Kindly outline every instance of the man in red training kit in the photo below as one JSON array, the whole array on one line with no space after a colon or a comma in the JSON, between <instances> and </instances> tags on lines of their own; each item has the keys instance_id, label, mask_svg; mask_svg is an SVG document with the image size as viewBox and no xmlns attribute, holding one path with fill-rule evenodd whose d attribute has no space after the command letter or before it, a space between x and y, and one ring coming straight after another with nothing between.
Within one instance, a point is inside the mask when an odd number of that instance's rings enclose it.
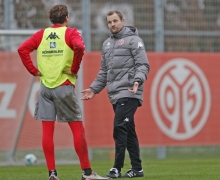
<instances>
[{"instance_id":1,"label":"man in red training kit","mask_svg":"<svg viewBox=\"0 0 220 180\"><path fill-rule=\"evenodd\" d=\"M64 5L54 5L49 11L49 17L53 26L39 31L32 36L20 45L18 52L23 63L27 70L34 76L40 76L41 83L38 97L35 109L34 118L38 120L42 121L42 144L49 174L49 180L58 180L55 162L54 145L53 139L55 122L57 117L58 122L64 122L68 123L72 133L74 142L74 146L79 159L82 171L82 180L104 180L109 178L102 177L92 171L88 155L88 151L82 119L81 110L78 103L75 91L75 84L77 75L84 52L84 44L82 38L77 29L72 28L68 28L68 8ZM31 59L30 53L37 49L37 61L38 67L35 67Z\"/></svg>"}]
</instances>

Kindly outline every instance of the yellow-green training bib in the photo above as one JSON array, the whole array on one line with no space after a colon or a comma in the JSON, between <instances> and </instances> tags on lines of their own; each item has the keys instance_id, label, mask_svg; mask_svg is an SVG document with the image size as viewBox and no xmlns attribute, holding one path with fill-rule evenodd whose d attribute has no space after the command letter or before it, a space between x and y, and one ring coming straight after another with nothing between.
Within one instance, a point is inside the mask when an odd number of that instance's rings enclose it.
<instances>
[{"instance_id":1,"label":"yellow-green training bib","mask_svg":"<svg viewBox=\"0 0 220 180\"><path fill-rule=\"evenodd\" d=\"M73 50L66 44L65 39L65 32L67 28L68 27L60 27L58 28L48 28L44 30L44 32L42 40L37 50L37 60L38 68L42 75L40 78L41 82L47 87L50 88L54 88L60 85L68 79L74 85L76 80L75 76L64 74L63 75L62 71L66 71L71 69L71 66L73 62L73 58L74 54Z\"/></svg>"}]
</instances>

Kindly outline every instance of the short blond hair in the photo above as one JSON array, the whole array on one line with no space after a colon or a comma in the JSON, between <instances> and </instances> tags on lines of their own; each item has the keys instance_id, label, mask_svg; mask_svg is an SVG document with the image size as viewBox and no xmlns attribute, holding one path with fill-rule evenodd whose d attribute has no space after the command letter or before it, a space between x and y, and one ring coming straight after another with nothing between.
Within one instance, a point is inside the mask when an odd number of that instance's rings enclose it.
<instances>
[{"instance_id":1,"label":"short blond hair","mask_svg":"<svg viewBox=\"0 0 220 180\"><path fill-rule=\"evenodd\" d=\"M119 17L121 21L123 18L123 14L122 16L121 12L117 11L109 11L106 17L107 20L107 17L113 15L115 12Z\"/></svg>"}]
</instances>

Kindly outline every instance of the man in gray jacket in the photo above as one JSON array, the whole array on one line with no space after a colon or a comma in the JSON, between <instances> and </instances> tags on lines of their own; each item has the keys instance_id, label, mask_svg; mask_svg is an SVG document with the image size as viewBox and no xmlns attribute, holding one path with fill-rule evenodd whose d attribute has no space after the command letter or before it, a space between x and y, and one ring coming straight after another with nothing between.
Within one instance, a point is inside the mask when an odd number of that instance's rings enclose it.
<instances>
[{"instance_id":1,"label":"man in gray jacket","mask_svg":"<svg viewBox=\"0 0 220 180\"><path fill-rule=\"evenodd\" d=\"M111 168L107 176L111 178L117 178L122 177L121 170L124 164L125 154L126 149L128 150L132 168L127 171L123 177L133 178L134 177L143 177L144 175L141 162L139 144L135 129L134 115L138 107L142 105L143 99L143 93L144 83L146 80L150 69L143 41L138 35L136 28L129 26L124 26L124 20L122 14L117 11L110 11L107 15L106 19L110 32L110 37L104 41L102 49L101 66L96 78L89 88L82 91L83 95L82 100L87 100L92 99L95 95L102 91L105 86L107 87L107 92L115 114L114 119L114 126L113 135L115 143L115 160L113 168Z\"/></svg>"}]
</instances>

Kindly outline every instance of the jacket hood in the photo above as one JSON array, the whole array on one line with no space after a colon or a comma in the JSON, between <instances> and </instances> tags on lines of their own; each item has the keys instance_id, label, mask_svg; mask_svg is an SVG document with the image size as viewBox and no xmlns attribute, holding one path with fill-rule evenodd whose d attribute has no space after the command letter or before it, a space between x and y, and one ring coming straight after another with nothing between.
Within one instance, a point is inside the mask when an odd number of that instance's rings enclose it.
<instances>
[{"instance_id":1,"label":"jacket hood","mask_svg":"<svg viewBox=\"0 0 220 180\"><path fill-rule=\"evenodd\" d=\"M110 34L109 36L112 38L116 38L119 39L123 38L127 36L135 35L138 36L138 33L137 28L136 28L132 26L124 26L121 30L121 31L115 34L111 33Z\"/></svg>"}]
</instances>

